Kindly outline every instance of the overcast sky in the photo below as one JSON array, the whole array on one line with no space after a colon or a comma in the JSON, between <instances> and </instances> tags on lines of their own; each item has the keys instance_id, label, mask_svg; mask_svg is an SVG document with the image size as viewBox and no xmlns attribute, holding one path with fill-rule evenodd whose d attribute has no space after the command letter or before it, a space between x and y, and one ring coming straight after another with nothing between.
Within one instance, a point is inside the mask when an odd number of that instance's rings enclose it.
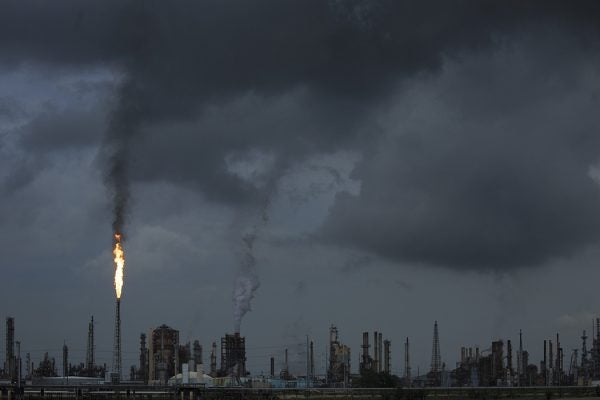
<instances>
[{"instance_id":1,"label":"overcast sky","mask_svg":"<svg viewBox=\"0 0 600 400\"><path fill-rule=\"evenodd\" d=\"M110 365L114 322L112 236L116 228L124 234L126 263L122 304L123 370L137 362L139 334L164 323L180 330L181 341L199 339L207 362L211 342L235 328L236 314L246 339L250 372L268 371L270 357L275 355L279 369L284 347L289 347L299 373L307 334L316 342L318 371L322 373L329 325L337 325L342 341L351 346L353 370L358 370L361 332L379 330L392 341L392 372L403 374L403 340L411 338L413 371L429 369L434 320L439 320L442 359L453 368L463 346L490 347L491 340L512 338L515 348L520 328L532 363L541 358L542 340L560 333L567 357L580 343L579 336L600 312L600 68L600 3L593 1L220 1L53 1L7 0L0 5L0 315L16 317L16 337L36 363L46 350L59 360L63 341L70 345L71 363L84 362L88 319L95 315L98 361Z\"/></svg>"}]
</instances>

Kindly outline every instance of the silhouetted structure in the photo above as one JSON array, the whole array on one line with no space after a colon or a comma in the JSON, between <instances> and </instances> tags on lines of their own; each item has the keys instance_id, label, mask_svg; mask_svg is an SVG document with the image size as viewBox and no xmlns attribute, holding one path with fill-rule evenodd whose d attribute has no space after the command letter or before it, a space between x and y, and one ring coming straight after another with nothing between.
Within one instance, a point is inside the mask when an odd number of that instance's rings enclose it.
<instances>
[{"instance_id":1,"label":"silhouetted structure","mask_svg":"<svg viewBox=\"0 0 600 400\"><path fill-rule=\"evenodd\" d=\"M65 377L69 375L68 353L68 348L65 341L63 348L63 358L62 362L63 368L63 375L61 376Z\"/></svg>"},{"instance_id":2,"label":"silhouetted structure","mask_svg":"<svg viewBox=\"0 0 600 400\"><path fill-rule=\"evenodd\" d=\"M312 378L315 376L315 369L314 350L314 343L311 339L310 344L310 360L309 377Z\"/></svg>"},{"instance_id":3,"label":"silhouetted structure","mask_svg":"<svg viewBox=\"0 0 600 400\"><path fill-rule=\"evenodd\" d=\"M595 333L596 333L595 338L593 338L592 350L591 359L592 357L593 379L596 380L600 380L600 318L596 318L596 326Z\"/></svg>"},{"instance_id":4,"label":"silhouetted structure","mask_svg":"<svg viewBox=\"0 0 600 400\"><path fill-rule=\"evenodd\" d=\"M428 377L428 385L433 386L440 386L441 382L441 373L442 367L440 349L439 337L438 324L435 320L434 327L433 340L432 347L431 368Z\"/></svg>"},{"instance_id":5,"label":"silhouetted structure","mask_svg":"<svg viewBox=\"0 0 600 400\"><path fill-rule=\"evenodd\" d=\"M121 342L121 329L120 306L120 299L117 298L116 302L115 323L114 337L113 358L112 368L111 375L111 379L113 383L117 383L121 381L122 375Z\"/></svg>"},{"instance_id":6,"label":"silhouetted structure","mask_svg":"<svg viewBox=\"0 0 600 400\"><path fill-rule=\"evenodd\" d=\"M203 364L203 349L198 340L193 341L193 352L192 350L194 363L198 368L198 366Z\"/></svg>"},{"instance_id":7,"label":"silhouetted structure","mask_svg":"<svg viewBox=\"0 0 600 400\"><path fill-rule=\"evenodd\" d=\"M347 385L349 381L351 352L349 347L340 343L337 328L332 324L330 328L329 353L329 364L327 374L328 381L331 386L339 386L340 384Z\"/></svg>"},{"instance_id":8,"label":"silhouetted structure","mask_svg":"<svg viewBox=\"0 0 600 400\"><path fill-rule=\"evenodd\" d=\"M369 342L369 332L363 332L362 337L362 343L361 347L362 351L360 364L359 365L359 369L361 373L364 371L373 369L373 359L370 357L369 352L370 345Z\"/></svg>"},{"instance_id":9,"label":"silhouetted structure","mask_svg":"<svg viewBox=\"0 0 600 400\"><path fill-rule=\"evenodd\" d=\"M384 350L383 352L384 360L383 367L383 371L388 374L390 374L391 370L391 341L386 339L383 343Z\"/></svg>"},{"instance_id":10,"label":"silhouetted structure","mask_svg":"<svg viewBox=\"0 0 600 400\"><path fill-rule=\"evenodd\" d=\"M6 323L5 358L4 370L6 374L10 381L14 381L16 378L16 361L15 354L14 331L15 329L14 318L10 317L6 317Z\"/></svg>"},{"instance_id":11,"label":"silhouetted structure","mask_svg":"<svg viewBox=\"0 0 600 400\"><path fill-rule=\"evenodd\" d=\"M407 336L405 344L405 362L404 369L405 367L404 373L405 385L409 387L411 387L411 373L410 360L409 343L409 339Z\"/></svg>"},{"instance_id":12,"label":"silhouetted structure","mask_svg":"<svg viewBox=\"0 0 600 400\"><path fill-rule=\"evenodd\" d=\"M527 384L525 380L525 372L528 364L524 363L523 354L523 349L522 332L523 331L519 330L519 348L517 354L517 382L516 380L518 386L526 386Z\"/></svg>"},{"instance_id":13,"label":"silhouetted structure","mask_svg":"<svg viewBox=\"0 0 600 400\"><path fill-rule=\"evenodd\" d=\"M57 376L55 363L55 359L49 357L48 352L45 352L42 360L39 364L38 368L34 370L33 375L37 377L55 377Z\"/></svg>"},{"instance_id":14,"label":"silhouetted structure","mask_svg":"<svg viewBox=\"0 0 600 400\"><path fill-rule=\"evenodd\" d=\"M88 326L88 333L86 353L86 361L85 365L86 375L90 377L95 376L95 354L94 331L94 320L93 316L92 316Z\"/></svg>"},{"instance_id":15,"label":"silhouetted structure","mask_svg":"<svg viewBox=\"0 0 600 400\"><path fill-rule=\"evenodd\" d=\"M504 357L504 342L501 340L492 342L492 352L491 379L490 386L501 386L506 376L504 367L503 363Z\"/></svg>"},{"instance_id":16,"label":"silhouetted structure","mask_svg":"<svg viewBox=\"0 0 600 400\"><path fill-rule=\"evenodd\" d=\"M166 383L169 378L177 374L179 346L179 331L178 331L164 324L157 328L150 331L149 352L148 358L149 360L149 381L156 382Z\"/></svg>"},{"instance_id":17,"label":"silhouetted structure","mask_svg":"<svg viewBox=\"0 0 600 400\"><path fill-rule=\"evenodd\" d=\"M229 376L237 378L246 376L246 363L245 338L240 336L241 335L237 332L233 334L226 334L221 340L221 367L220 374L224 376Z\"/></svg>"},{"instance_id":18,"label":"silhouetted structure","mask_svg":"<svg viewBox=\"0 0 600 400\"><path fill-rule=\"evenodd\" d=\"M144 382L144 383L148 383L148 368L149 370L148 362L148 358L149 352L146 343L146 336L143 332L140 335L140 348L139 361L139 365L137 373L137 379Z\"/></svg>"},{"instance_id":19,"label":"silhouetted structure","mask_svg":"<svg viewBox=\"0 0 600 400\"><path fill-rule=\"evenodd\" d=\"M217 347L216 342L213 342L212 345L210 360L210 375L214 377L217 375Z\"/></svg>"}]
</instances>

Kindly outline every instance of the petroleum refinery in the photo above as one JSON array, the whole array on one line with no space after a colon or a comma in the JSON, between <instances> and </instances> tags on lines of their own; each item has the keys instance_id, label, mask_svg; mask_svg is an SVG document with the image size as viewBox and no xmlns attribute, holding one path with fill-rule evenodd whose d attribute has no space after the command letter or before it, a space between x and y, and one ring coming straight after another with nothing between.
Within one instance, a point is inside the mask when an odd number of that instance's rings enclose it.
<instances>
[{"instance_id":1,"label":"petroleum refinery","mask_svg":"<svg viewBox=\"0 0 600 400\"><path fill-rule=\"evenodd\" d=\"M462 347L456 350L458 361L453 369L442 359L440 349L440 333L437 321L433 325L431 364L428 370L415 373L411 363L409 337L398 340L403 351L394 356L392 352L392 340L379 331L357 333L362 337L360 351L352 352L350 347L342 342L340 332L335 325L330 325L328 343L323 343L327 349L326 368L315 368L314 339L306 337L305 360L294 372L290 367L287 348L282 351L279 371L275 367L275 357L266 353L262 357L267 374L247 369L246 339L237 332L224 334L219 341L212 341L206 367L203 356L203 347L199 340L181 343L179 331L164 324L139 335L139 363L130 366L129 373L121 375L116 368L121 360L116 359L111 368L96 363L94 317L89 320L85 360L71 360L67 342L62 345L62 362L57 362L55 356L46 352L37 355L27 352L22 360L20 341L16 340L15 318L7 316L5 328L5 359L0 375L0 384L21 386L100 385L168 386L197 385L204 387L291 388L357 388L380 387L429 388L508 387L594 387L600 385L600 317L595 320L593 337L588 337L584 330L581 335L581 348L566 352L558 333L538 344L543 350L541 361L534 362L523 345L523 332L518 332L517 346L509 339L492 340L489 346ZM392 374L393 359L404 359L400 375ZM218 354L217 345L220 341L220 366L217 365ZM41 358L37 366L32 361L33 356ZM355 354L356 364L352 363Z\"/></svg>"},{"instance_id":2,"label":"petroleum refinery","mask_svg":"<svg viewBox=\"0 0 600 400\"><path fill-rule=\"evenodd\" d=\"M94 385L100 387L177 387L283 389L333 388L461 388L509 387L513 388L558 387L600 387L600 318L595 318L592 337L588 337L585 330L580 335L581 347L567 352L558 333L539 343L543 355L537 364L523 345L523 331L518 331L518 347L514 350L512 339L490 339L490 346L465 346L455 350L458 360L453 368L442 358L439 322L434 320L431 347L431 364L427 370L411 366L412 355L408 336L396 341L403 344L395 358L392 352L392 340L379 330L351 333L361 340L360 350L353 352L350 346L343 342L340 330L333 323L329 328L327 342L320 345L325 348L325 362L316 367L315 356L315 339L306 336L306 343L295 344L293 349L282 347L277 355L269 351L256 355L265 369L252 372L247 365L247 340L239 333L242 313L237 311L234 333L226 333L218 340L211 340L208 362L205 368L202 343L199 339L182 343L179 330L162 323L139 335L139 362L130 366L128 375L123 371L121 309L124 280L125 255L120 234L114 234L114 263L115 317L111 367L97 363L95 323L93 315L88 323L87 342L84 360L73 362L67 342L62 343L62 362L57 363L55 356L47 351L37 355L26 351L24 363L21 354L21 343L16 338L15 317L6 317L4 365L0 372L0 392L6 388ZM393 369L393 359L404 360ZM40 360L36 367L32 357ZM276 356L279 363L280 368L276 368ZM295 360L290 360L290 350Z\"/></svg>"}]
</instances>

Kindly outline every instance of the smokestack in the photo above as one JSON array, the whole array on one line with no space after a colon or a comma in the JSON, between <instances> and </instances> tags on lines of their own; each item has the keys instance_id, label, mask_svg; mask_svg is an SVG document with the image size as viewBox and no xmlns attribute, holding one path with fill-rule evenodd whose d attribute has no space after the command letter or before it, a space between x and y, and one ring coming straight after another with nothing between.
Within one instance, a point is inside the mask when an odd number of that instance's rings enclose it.
<instances>
[{"instance_id":1,"label":"smokestack","mask_svg":"<svg viewBox=\"0 0 600 400\"><path fill-rule=\"evenodd\" d=\"M121 379L121 330L120 307L120 300L118 297L116 301L115 325L114 338L113 361L113 366L112 377L113 383L119 383Z\"/></svg>"},{"instance_id":2,"label":"smokestack","mask_svg":"<svg viewBox=\"0 0 600 400\"><path fill-rule=\"evenodd\" d=\"M384 348L384 373L389 374L391 370L391 362L390 364L391 359L391 355L390 351L391 344L390 340L386 340L383 342Z\"/></svg>"},{"instance_id":3,"label":"smokestack","mask_svg":"<svg viewBox=\"0 0 600 400\"><path fill-rule=\"evenodd\" d=\"M15 328L14 318L10 317L6 317L6 349L5 354L6 358L5 367L5 372L7 372L9 377L11 381L15 378L16 365L14 336L14 332Z\"/></svg>"},{"instance_id":4,"label":"smokestack","mask_svg":"<svg viewBox=\"0 0 600 400\"><path fill-rule=\"evenodd\" d=\"M378 332L374 330L374 347L373 366L373 371L375 372L379 372L379 363L378 356L379 358L378 341Z\"/></svg>"},{"instance_id":5,"label":"smokestack","mask_svg":"<svg viewBox=\"0 0 600 400\"><path fill-rule=\"evenodd\" d=\"M555 383L556 385L560 385L561 377L561 364L562 366L561 357L561 350L559 334L558 332L556 335L556 351L555 372Z\"/></svg>"},{"instance_id":6,"label":"smokestack","mask_svg":"<svg viewBox=\"0 0 600 400\"><path fill-rule=\"evenodd\" d=\"M284 364L282 369L280 373L280 377L283 379L289 379L288 360L288 351L287 347L284 351Z\"/></svg>"},{"instance_id":7,"label":"smokestack","mask_svg":"<svg viewBox=\"0 0 600 400\"><path fill-rule=\"evenodd\" d=\"M64 342L63 349L63 361L62 359L63 367L63 377L67 377L69 373L68 368L68 348L66 344L66 342Z\"/></svg>"},{"instance_id":8,"label":"smokestack","mask_svg":"<svg viewBox=\"0 0 600 400\"><path fill-rule=\"evenodd\" d=\"M95 356L94 333L94 320L92 316L88 326L88 334L86 354L86 371L88 377L94 377L95 361Z\"/></svg>"},{"instance_id":9,"label":"smokestack","mask_svg":"<svg viewBox=\"0 0 600 400\"><path fill-rule=\"evenodd\" d=\"M245 365L246 361L245 338L240 336L237 332L233 334L226 334L221 340L221 371L228 376L238 378L246 376L246 372Z\"/></svg>"},{"instance_id":10,"label":"smokestack","mask_svg":"<svg viewBox=\"0 0 600 400\"><path fill-rule=\"evenodd\" d=\"M362 355L361 370L365 370L370 368L369 363L369 333L367 332L363 332L362 341Z\"/></svg>"},{"instance_id":11,"label":"smokestack","mask_svg":"<svg viewBox=\"0 0 600 400\"><path fill-rule=\"evenodd\" d=\"M212 377L216 376L217 372L217 347L216 342L212 342L212 349L210 359L210 373Z\"/></svg>"},{"instance_id":12,"label":"smokestack","mask_svg":"<svg viewBox=\"0 0 600 400\"><path fill-rule=\"evenodd\" d=\"M146 384L148 380L147 369L147 357L148 351L146 347L146 335L142 332L140 335L140 343L139 374L139 378Z\"/></svg>"},{"instance_id":13,"label":"smokestack","mask_svg":"<svg viewBox=\"0 0 600 400\"><path fill-rule=\"evenodd\" d=\"M405 383L410 389L411 385L411 370L410 365L409 344L409 339L407 336L405 344L405 379L406 383Z\"/></svg>"},{"instance_id":14,"label":"smokestack","mask_svg":"<svg viewBox=\"0 0 600 400\"><path fill-rule=\"evenodd\" d=\"M438 374L441 370L442 365L441 358L439 338L438 324L435 320L434 326L434 330L432 350L431 372Z\"/></svg>"},{"instance_id":15,"label":"smokestack","mask_svg":"<svg viewBox=\"0 0 600 400\"><path fill-rule=\"evenodd\" d=\"M523 362L523 349L522 336L522 332L520 329L519 334L519 349L517 355L517 373L518 381L517 381L519 386L522 386L523 382L524 367Z\"/></svg>"},{"instance_id":16,"label":"smokestack","mask_svg":"<svg viewBox=\"0 0 600 400\"><path fill-rule=\"evenodd\" d=\"M273 377L275 376L275 361L274 357L271 357L270 360L270 376Z\"/></svg>"},{"instance_id":17,"label":"smokestack","mask_svg":"<svg viewBox=\"0 0 600 400\"><path fill-rule=\"evenodd\" d=\"M512 347L511 340L507 340L507 368L511 377L513 376L512 351Z\"/></svg>"},{"instance_id":18,"label":"smokestack","mask_svg":"<svg viewBox=\"0 0 600 400\"><path fill-rule=\"evenodd\" d=\"M549 354L548 359L548 369L552 369L554 366L554 362L553 345L551 340L549 340L548 343Z\"/></svg>"},{"instance_id":19,"label":"smokestack","mask_svg":"<svg viewBox=\"0 0 600 400\"><path fill-rule=\"evenodd\" d=\"M310 377L314 377L315 373L314 354L314 343L312 340L310 343Z\"/></svg>"},{"instance_id":20,"label":"smokestack","mask_svg":"<svg viewBox=\"0 0 600 400\"><path fill-rule=\"evenodd\" d=\"M196 365L197 366L203 364L203 349L198 340L194 340L192 349L193 353L193 358Z\"/></svg>"},{"instance_id":21,"label":"smokestack","mask_svg":"<svg viewBox=\"0 0 600 400\"><path fill-rule=\"evenodd\" d=\"M541 371L543 374L544 380L544 384L547 385L548 384L547 379L547 340L544 340L543 360L543 364L541 367Z\"/></svg>"},{"instance_id":22,"label":"smokestack","mask_svg":"<svg viewBox=\"0 0 600 400\"><path fill-rule=\"evenodd\" d=\"M21 363L20 340L15 342L16 346L16 360L15 358L16 366L17 389L20 390L22 380L21 377L22 368ZM54 370L54 359L52 359L52 366Z\"/></svg>"},{"instance_id":23,"label":"smokestack","mask_svg":"<svg viewBox=\"0 0 600 400\"><path fill-rule=\"evenodd\" d=\"M380 331L378 338L378 352L379 350L378 359L378 364L379 362L378 368L378 372L382 372L383 368L382 364L383 362L383 351L382 338L382 334Z\"/></svg>"}]
</instances>

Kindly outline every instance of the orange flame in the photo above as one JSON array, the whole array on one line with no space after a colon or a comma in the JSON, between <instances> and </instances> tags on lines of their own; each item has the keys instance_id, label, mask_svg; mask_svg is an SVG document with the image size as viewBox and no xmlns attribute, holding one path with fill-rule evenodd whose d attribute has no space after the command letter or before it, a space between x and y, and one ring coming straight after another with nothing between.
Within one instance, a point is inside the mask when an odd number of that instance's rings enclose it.
<instances>
[{"instance_id":1,"label":"orange flame","mask_svg":"<svg viewBox=\"0 0 600 400\"><path fill-rule=\"evenodd\" d=\"M121 243L121 235L117 233L114 235L115 241L115 246L113 251L115 268L114 286L115 286L117 300L121 298L122 289L123 285L124 267L125 263L124 252Z\"/></svg>"}]
</instances>

